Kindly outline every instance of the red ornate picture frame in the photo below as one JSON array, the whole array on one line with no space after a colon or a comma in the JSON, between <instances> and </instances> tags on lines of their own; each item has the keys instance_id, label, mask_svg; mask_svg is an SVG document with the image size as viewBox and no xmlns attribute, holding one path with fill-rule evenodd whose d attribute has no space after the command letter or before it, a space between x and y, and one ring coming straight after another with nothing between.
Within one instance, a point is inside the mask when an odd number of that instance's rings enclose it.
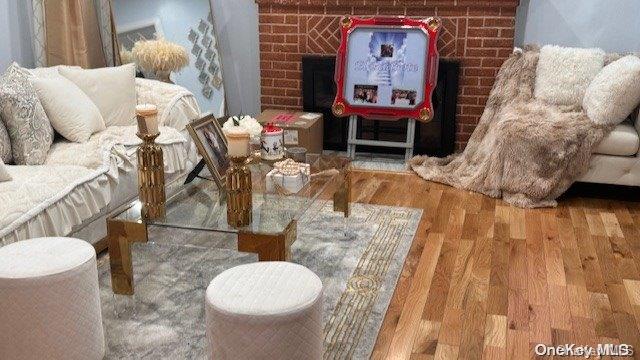
<instances>
[{"instance_id":1,"label":"red ornate picture frame","mask_svg":"<svg viewBox=\"0 0 640 360\"><path fill-rule=\"evenodd\" d=\"M433 114L431 97L437 81L438 62L437 39L442 24L439 18L413 19L402 17L380 17L368 18L344 17L341 21L341 43L337 54L335 78L337 92L332 108L333 113L339 117L357 115L376 120L397 120L403 118L410 118L426 122L432 120Z\"/></svg>"}]
</instances>

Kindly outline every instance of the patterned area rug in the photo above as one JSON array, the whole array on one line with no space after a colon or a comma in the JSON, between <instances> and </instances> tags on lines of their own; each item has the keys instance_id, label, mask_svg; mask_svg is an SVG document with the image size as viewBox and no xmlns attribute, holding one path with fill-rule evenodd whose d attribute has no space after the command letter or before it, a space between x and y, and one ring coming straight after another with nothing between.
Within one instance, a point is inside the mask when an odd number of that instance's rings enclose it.
<instances>
[{"instance_id":1,"label":"patterned area rug","mask_svg":"<svg viewBox=\"0 0 640 360\"><path fill-rule=\"evenodd\" d=\"M316 209L307 212L298 223L298 237L292 248L293 261L306 266L321 277L324 288L325 359L364 359L369 358L422 213L420 209L353 204L351 217L345 219L341 214L332 212L332 202L319 202ZM204 319L204 293L209 282L218 274L228 268L244 263L256 261L256 255L236 252L235 235L211 237L211 233L163 228L151 231L150 238L154 243L133 244L136 294L133 298L113 295L110 286L108 256L102 257L99 262L101 293L108 359L150 358L194 359L207 358Z\"/></svg>"}]
</instances>

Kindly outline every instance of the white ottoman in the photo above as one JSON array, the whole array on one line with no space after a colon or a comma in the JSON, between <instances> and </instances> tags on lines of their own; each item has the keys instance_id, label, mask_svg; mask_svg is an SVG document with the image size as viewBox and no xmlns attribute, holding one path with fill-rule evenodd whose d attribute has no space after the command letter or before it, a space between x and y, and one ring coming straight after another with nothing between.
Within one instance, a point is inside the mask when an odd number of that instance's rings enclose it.
<instances>
[{"instance_id":1,"label":"white ottoman","mask_svg":"<svg viewBox=\"0 0 640 360\"><path fill-rule=\"evenodd\" d=\"M322 305L322 283L319 277L308 269L300 265L287 262L259 262L235 267L220 274L208 286L205 299L207 334L210 356L214 359L285 359L306 360L321 359L323 346Z\"/></svg>"},{"instance_id":2,"label":"white ottoman","mask_svg":"<svg viewBox=\"0 0 640 360\"><path fill-rule=\"evenodd\" d=\"M69 238L38 238L10 244L0 249L0 359L100 359L104 357L105 347L98 284L96 257L94 248L85 241Z\"/></svg>"}]
</instances>

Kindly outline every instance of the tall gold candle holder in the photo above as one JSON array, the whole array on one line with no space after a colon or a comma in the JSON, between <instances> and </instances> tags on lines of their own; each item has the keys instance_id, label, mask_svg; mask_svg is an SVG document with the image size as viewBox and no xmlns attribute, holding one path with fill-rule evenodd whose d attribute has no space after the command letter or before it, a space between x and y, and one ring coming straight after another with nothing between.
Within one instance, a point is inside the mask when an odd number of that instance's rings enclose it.
<instances>
[{"instance_id":1,"label":"tall gold candle holder","mask_svg":"<svg viewBox=\"0 0 640 360\"><path fill-rule=\"evenodd\" d=\"M166 201L163 153L161 147L155 143L155 140L160 134L136 134L144 141L137 149L138 170L139 198L142 204L142 218L146 220L152 220L164 218L166 213L165 206Z\"/></svg>"},{"instance_id":2,"label":"tall gold candle holder","mask_svg":"<svg viewBox=\"0 0 640 360\"><path fill-rule=\"evenodd\" d=\"M155 139L159 136L159 132L157 118L157 107L152 104L140 104L136 106L136 112L138 127L138 131L137 136L144 141L137 149L138 171L139 197L142 207L142 218L145 220L152 220L164 218L166 213L165 208L166 197L165 194L165 186L163 152L160 146L155 143Z\"/></svg>"},{"instance_id":3,"label":"tall gold candle holder","mask_svg":"<svg viewBox=\"0 0 640 360\"><path fill-rule=\"evenodd\" d=\"M246 164L248 157L243 156L241 157L230 157L231 164L226 173L227 207L227 220L228 224L234 227L239 227L249 225L252 220L252 190L251 173Z\"/></svg>"}]
</instances>

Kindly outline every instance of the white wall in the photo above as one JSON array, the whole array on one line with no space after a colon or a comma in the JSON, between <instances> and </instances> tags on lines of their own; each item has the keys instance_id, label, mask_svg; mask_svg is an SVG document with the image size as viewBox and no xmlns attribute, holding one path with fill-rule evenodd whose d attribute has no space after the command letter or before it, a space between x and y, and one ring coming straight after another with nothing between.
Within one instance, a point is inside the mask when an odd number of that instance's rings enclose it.
<instances>
[{"instance_id":1,"label":"white wall","mask_svg":"<svg viewBox=\"0 0 640 360\"><path fill-rule=\"evenodd\" d=\"M534 43L542 45L549 44L578 47L599 47L609 52L617 52L640 51L640 0L521 0L516 23L516 45Z\"/></svg>"},{"instance_id":2,"label":"white wall","mask_svg":"<svg viewBox=\"0 0 640 360\"><path fill-rule=\"evenodd\" d=\"M211 0L214 16L216 31L219 41L219 50L222 54L223 66L223 72L226 94L228 114L233 115L243 114L256 115L260 113L260 83L259 60L258 17L258 10L254 0Z\"/></svg>"},{"instance_id":3,"label":"white wall","mask_svg":"<svg viewBox=\"0 0 640 360\"><path fill-rule=\"evenodd\" d=\"M34 61L31 40L31 1L21 0L0 0L0 74L10 64L14 61L25 67L33 67Z\"/></svg>"}]
</instances>

